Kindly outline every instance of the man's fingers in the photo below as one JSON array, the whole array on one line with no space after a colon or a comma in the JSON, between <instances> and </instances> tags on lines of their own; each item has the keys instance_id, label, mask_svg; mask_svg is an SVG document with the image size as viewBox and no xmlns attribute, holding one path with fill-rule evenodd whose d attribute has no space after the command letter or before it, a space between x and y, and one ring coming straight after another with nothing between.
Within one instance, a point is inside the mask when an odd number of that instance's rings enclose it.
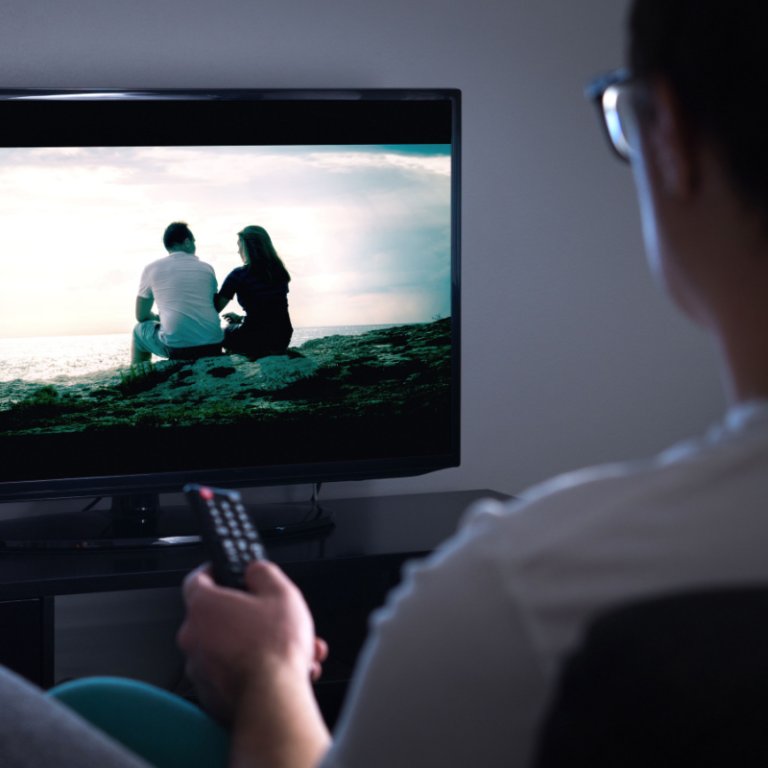
<instances>
[{"instance_id":1,"label":"man's fingers","mask_svg":"<svg viewBox=\"0 0 768 768\"><path fill-rule=\"evenodd\" d=\"M186 603L201 589L206 589L215 585L210 574L210 564L206 563L191 571L185 578L182 585L182 593Z\"/></svg>"},{"instance_id":2,"label":"man's fingers","mask_svg":"<svg viewBox=\"0 0 768 768\"><path fill-rule=\"evenodd\" d=\"M318 662L322 663L327 659L329 651L329 647L326 641L319 637L315 637L315 658Z\"/></svg>"}]
</instances>

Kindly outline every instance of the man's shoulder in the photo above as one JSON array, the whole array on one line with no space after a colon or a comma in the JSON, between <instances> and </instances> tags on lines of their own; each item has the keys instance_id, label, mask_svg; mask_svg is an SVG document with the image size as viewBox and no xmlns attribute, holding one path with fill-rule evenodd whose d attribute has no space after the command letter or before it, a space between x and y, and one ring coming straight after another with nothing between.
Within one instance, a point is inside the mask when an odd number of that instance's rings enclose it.
<instances>
[{"instance_id":1,"label":"man's shoulder","mask_svg":"<svg viewBox=\"0 0 768 768\"><path fill-rule=\"evenodd\" d=\"M158 258L148 264L145 268L145 272L173 272L180 269L187 270L191 269L214 273L214 268L208 263L203 261L196 255L183 252L171 252L163 256Z\"/></svg>"},{"instance_id":2,"label":"man's shoulder","mask_svg":"<svg viewBox=\"0 0 768 768\"><path fill-rule=\"evenodd\" d=\"M719 459L708 450L707 442L694 440L669 451L644 459L596 465L561 474L525 489L507 502L485 500L472 505L465 515L462 527L471 532L470 538L481 538L495 550L498 546L508 555L526 560L530 557L538 557L542 551L568 546L567 542L582 538L589 540L605 527L612 527L624 519L639 515L648 519L677 499L694 495Z\"/></svg>"},{"instance_id":3,"label":"man's shoulder","mask_svg":"<svg viewBox=\"0 0 768 768\"><path fill-rule=\"evenodd\" d=\"M155 259L147 264L144 268L144 273L150 273L155 272L167 266L169 262L167 255Z\"/></svg>"},{"instance_id":4,"label":"man's shoulder","mask_svg":"<svg viewBox=\"0 0 768 768\"><path fill-rule=\"evenodd\" d=\"M163 275L167 270L163 258L159 258L150 262L143 268L141 276L141 284L144 286L152 285L163 279Z\"/></svg>"},{"instance_id":5,"label":"man's shoulder","mask_svg":"<svg viewBox=\"0 0 768 768\"><path fill-rule=\"evenodd\" d=\"M534 563L539 570L543 563L561 564L572 555L576 560L598 548L615 556L629 547L648 545L649 551L658 551L666 540L692 541L710 537L714 546L722 528L759 525L768 531L763 500L768 492L768 428L751 434L744 432L709 434L679 444L647 459L600 465L563 474L525 490L505 504L489 501L474 505L464 518L465 541L478 551L505 561L510 568L528 570Z\"/></svg>"},{"instance_id":6,"label":"man's shoulder","mask_svg":"<svg viewBox=\"0 0 768 768\"><path fill-rule=\"evenodd\" d=\"M206 272L215 275L215 271L213 266L207 262L202 260L200 257L195 254L191 254L192 258L188 261L184 262L189 268L196 269L202 272Z\"/></svg>"}]
</instances>

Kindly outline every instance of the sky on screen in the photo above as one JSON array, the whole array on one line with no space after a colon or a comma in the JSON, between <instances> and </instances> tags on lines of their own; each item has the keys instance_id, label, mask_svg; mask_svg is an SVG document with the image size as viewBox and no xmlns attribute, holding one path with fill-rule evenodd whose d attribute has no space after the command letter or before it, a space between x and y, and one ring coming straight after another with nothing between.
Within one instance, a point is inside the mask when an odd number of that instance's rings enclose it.
<instances>
[{"instance_id":1,"label":"sky on screen","mask_svg":"<svg viewBox=\"0 0 768 768\"><path fill-rule=\"evenodd\" d=\"M141 270L149 262L164 255L162 233L169 221L186 220L195 235L198 256L214 267L219 283L239 263L236 232L250 224L264 225L291 274L290 309L294 326L377 324L427 321L450 313L450 158L448 146L416 146L252 147L164 147L0 149L0 338L128 332L134 323L133 310Z\"/></svg>"}]
</instances>

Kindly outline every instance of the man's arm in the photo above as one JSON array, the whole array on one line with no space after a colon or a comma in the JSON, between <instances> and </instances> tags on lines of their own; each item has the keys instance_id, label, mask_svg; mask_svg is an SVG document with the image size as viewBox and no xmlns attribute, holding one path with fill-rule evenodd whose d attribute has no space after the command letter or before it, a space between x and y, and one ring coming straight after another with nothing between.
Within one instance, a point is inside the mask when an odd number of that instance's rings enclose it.
<instances>
[{"instance_id":1,"label":"man's arm","mask_svg":"<svg viewBox=\"0 0 768 768\"><path fill-rule=\"evenodd\" d=\"M145 298L137 295L135 307L135 317L138 322L143 322L149 320L159 320L159 316L151 312L154 301L152 298Z\"/></svg>"},{"instance_id":2,"label":"man's arm","mask_svg":"<svg viewBox=\"0 0 768 768\"><path fill-rule=\"evenodd\" d=\"M187 657L187 673L195 685L201 702L216 718L232 726L231 767L238 768L264 765L273 768L313 768L328 748L330 737L315 699L311 683L318 675L328 647L315 637L311 615L299 591L277 566L266 562L252 563L246 574L247 592L218 587L205 570L194 571L184 582L184 592L187 614L178 636L179 645Z\"/></svg>"}]
</instances>

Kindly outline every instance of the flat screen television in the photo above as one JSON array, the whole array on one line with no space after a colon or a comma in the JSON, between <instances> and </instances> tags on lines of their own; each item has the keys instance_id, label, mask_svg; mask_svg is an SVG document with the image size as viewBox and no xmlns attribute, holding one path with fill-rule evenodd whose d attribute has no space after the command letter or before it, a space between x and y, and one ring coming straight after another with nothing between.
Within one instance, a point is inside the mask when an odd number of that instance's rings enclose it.
<instances>
[{"instance_id":1,"label":"flat screen television","mask_svg":"<svg viewBox=\"0 0 768 768\"><path fill-rule=\"evenodd\" d=\"M178 491L189 481L236 488L415 475L459 464L460 93L454 89L368 90L1 91L0 105L0 502L111 496L117 509L144 516L159 493ZM196 258L213 269L218 289L240 262L237 234L250 225L264 228L290 275L288 304L293 333L287 350L258 358L236 353L130 364L140 278L146 264L167 257L162 234L173 221L185 221L194 235ZM226 310L241 310L233 300Z\"/></svg>"}]
</instances>

